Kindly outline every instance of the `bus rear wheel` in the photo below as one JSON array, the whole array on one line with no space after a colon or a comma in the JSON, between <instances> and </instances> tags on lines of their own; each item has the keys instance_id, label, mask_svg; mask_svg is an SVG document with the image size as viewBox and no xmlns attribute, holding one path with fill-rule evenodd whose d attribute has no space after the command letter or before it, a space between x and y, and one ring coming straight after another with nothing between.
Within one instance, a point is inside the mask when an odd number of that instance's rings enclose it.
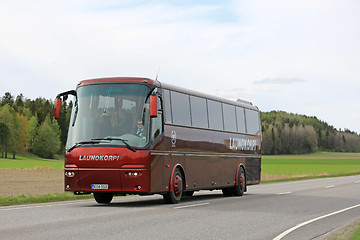
<instances>
[{"instance_id":1,"label":"bus rear wheel","mask_svg":"<svg viewBox=\"0 0 360 240\"><path fill-rule=\"evenodd\" d=\"M234 190L234 195L237 196L242 196L244 194L246 187L246 179L244 169L241 167L240 167L238 175L238 183L235 187Z\"/></svg>"},{"instance_id":2,"label":"bus rear wheel","mask_svg":"<svg viewBox=\"0 0 360 240\"><path fill-rule=\"evenodd\" d=\"M172 191L170 191L163 195L163 197L166 203L172 204L176 204L181 200L183 193L183 177L181 171L177 168L176 168L173 174L171 185L172 187Z\"/></svg>"},{"instance_id":3,"label":"bus rear wheel","mask_svg":"<svg viewBox=\"0 0 360 240\"><path fill-rule=\"evenodd\" d=\"M96 202L102 204L107 204L111 202L113 198L113 194L109 193L105 193L97 192L95 194L94 192L94 197Z\"/></svg>"}]
</instances>

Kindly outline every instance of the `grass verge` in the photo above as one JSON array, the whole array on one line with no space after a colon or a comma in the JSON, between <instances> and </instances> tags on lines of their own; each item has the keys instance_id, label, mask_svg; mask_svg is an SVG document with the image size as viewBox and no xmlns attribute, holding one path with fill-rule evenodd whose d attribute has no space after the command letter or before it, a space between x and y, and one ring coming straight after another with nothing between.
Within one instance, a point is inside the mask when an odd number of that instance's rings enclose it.
<instances>
[{"instance_id":1,"label":"grass verge","mask_svg":"<svg viewBox=\"0 0 360 240\"><path fill-rule=\"evenodd\" d=\"M360 238L360 221L357 221L353 223L343 228L343 229L336 233L328 239L331 240L359 240Z\"/></svg>"},{"instance_id":2,"label":"grass verge","mask_svg":"<svg viewBox=\"0 0 360 240\"><path fill-rule=\"evenodd\" d=\"M75 195L72 193L57 193L53 194L50 194L38 196L26 195L22 195L15 197L0 197L0 206L6 206L13 205L26 204L43 203L52 202L67 201L83 199L88 199L93 198L93 195Z\"/></svg>"},{"instance_id":3,"label":"grass verge","mask_svg":"<svg viewBox=\"0 0 360 240\"><path fill-rule=\"evenodd\" d=\"M306 180L323 178L342 177L347 176L360 175L360 171L355 171L357 172L343 173L334 174L320 175L316 175L300 177L292 177L284 178L269 180L261 180L262 185L263 184L268 183L285 182L294 181Z\"/></svg>"},{"instance_id":4,"label":"grass verge","mask_svg":"<svg viewBox=\"0 0 360 240\"><path fill-rule=\"evenodd\" d=\"M358 226L359 226L357 229L354 233L350 240L360 240L360 225L358 222Z\"/></svg>"}]
</instances>

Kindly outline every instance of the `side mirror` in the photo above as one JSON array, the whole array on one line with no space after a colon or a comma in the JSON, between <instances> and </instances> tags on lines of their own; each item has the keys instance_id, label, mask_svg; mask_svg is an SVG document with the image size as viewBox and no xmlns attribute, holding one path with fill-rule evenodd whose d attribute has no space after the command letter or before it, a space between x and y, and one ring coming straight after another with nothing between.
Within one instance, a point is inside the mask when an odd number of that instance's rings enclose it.
<instances>
[{"instance_id":1,"label":"side mirror","mask_svg":"<svg viewBox=\"0 0 360 240\"><path fill-rule=\"evenodd\" d=\"M60 117L60 113L61 111L62 101L60 97L58 98L56 98L54 106L54 115L55 119L59 119Z\"/></svg>"},{"instance_id":2,"label":"side mirror","mask_svg":"<svg viewBox=\"0 0 360 240\"><path fill-rule=\"evenodd\" d=\"M69 94L75 96L77 99L77 95L75 90L72 90L58 94L55 100L54 109L54 117L55 119L59 119L60 117L61 108L62 104L62 100L61 97L63 97L63 101L65 101L69 98L68 97Z\"/></svg>"},{"instance_id":3,"label":"side mirror","mask_svg":"<svg viewBox=\"0 0 360 240\"><path fill-rule=\"evenodd\" d=\"M156 118L158 115L157 97L156 95L151 95L150 98L150 117L152 118Z\"/></svg>"}]
</instances>

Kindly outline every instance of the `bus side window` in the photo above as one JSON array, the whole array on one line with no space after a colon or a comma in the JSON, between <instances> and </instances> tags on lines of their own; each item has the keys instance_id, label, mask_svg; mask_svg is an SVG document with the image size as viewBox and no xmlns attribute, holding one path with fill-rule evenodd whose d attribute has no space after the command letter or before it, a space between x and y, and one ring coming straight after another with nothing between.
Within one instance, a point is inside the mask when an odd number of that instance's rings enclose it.
<instances>
[{"instance_id":1,"label":"bus side window","mask_svg":"<svg viewBox=\"0 0 360 240\"><path fill-rule=\"evenodd\" d=\"M222 107L221 103L216 101L210 100L208 100L208 109L209 127L210 129L221 130L223 130L223 120Z\"/></svg>"},{"instance_id":2,"label":"bus side window","mask_svg":"<svg viewBox=\"0 0 360 240\"><path fill-rule=\"evenodd\" d=\"M164 112L165 123L172 123L171 106L170 96L170 92L169 90L165 90L163 91L164 109L163 108Z\"/></svg>"},{"instance_id":3,"label":"bus side window","mask_svg":"<svg viewBox=\"0 0 360 240\"><path fill-rule=\"evenodd\" d=\"M191 126L190 109L189 95L187 94L171 91L172 119L173 124L175 124L183 126Z\"/></svg>"},{"instance_id":4,"label":"bus side window","mask_svg":"<svg viewBox=\"0 0 360 240\"><path fill-rule=\"evenodd\" d=\"M202 98L194 96L190 96L191 117L192 121L192 125L193 127L208 128L207 106L207 103L205 98Z\"/></svg>"},{"instance_id":5,"label":"bus side window","mask_svg":"<svg viewBox=\"0 0 360 240\"><path fill-rule=\"evenodd\" d=\"M237 106L236 109L237 124L238 128L238 132L241 133L246 133L245 122L244 108L240 107Z\"/></svg>"},{"instance_id":6,"label":"bus side window","mask_svg":"<svg viewBox=\"0 0 360 240\"><path fill-rule=\"evenodd\" d=\"M236 114L235 110L235 106L223 103L223 109L224 121L224 125L225 131L228 131L237 132Z\"/></svg>"},{"instance_id":7,"label":"bus side window","mask_svg":"<svg viewBox=\"0 0 360 240\"><path fill-rule=\"evenodd\" d=\"M162 105L162 101L161 101L160 97L157 97L158 105L158 115L156 118L152 118L151 121L152 121L151 134L151 140L153 144L155 141L162 132L163 131L162 116L163 113L162 109L163 109Z\"/></svg>"},{"instance_id":8,"label":"bus side window","mask_svg":"<svg viewBox=\"0 0 360 240\"><path fill-rule=\"evenodd\" d=\"M245 109L245 113L246 123L247 133L250 134L258 134L260 130L260 124L259 113L256 111L248 109Z\"/></svg>"}]
</instances>

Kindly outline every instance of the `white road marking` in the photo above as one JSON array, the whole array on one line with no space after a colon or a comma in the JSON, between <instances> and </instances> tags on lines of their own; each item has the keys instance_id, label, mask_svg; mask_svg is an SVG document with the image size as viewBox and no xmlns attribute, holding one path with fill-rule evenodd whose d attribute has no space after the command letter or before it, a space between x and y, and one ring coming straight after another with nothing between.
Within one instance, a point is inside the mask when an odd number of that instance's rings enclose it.
<instances>
[{"instance_id":1,"label":"white road marking","mask_svg":"<svg viewBox=\"0 0 360 240\"><path fill-rule=\"evenodd\" d=\"M328 186L324 187L326 188L332 188L336 186L334 185L330 185Z\"/></svg>"},{"instance_id":2,"label":"white road marking","mask_svg":"<svg viewBox=\"0 0 360 240\"><path fill-rule=\"evenodd\" d=\"M296 230L297 229L302 227L306 225L322 219L328 217L344 212L355 208L360 207L360 204L359 204L341 210L324 215L310 220L306 221L295 226L285 231L279 235L274 238L273 240L279 240L286 236L288 234Z\"/></svg>"},{"instance_id":3,"label":"white road marking","mask_svg":"<svg viewBox=\"0 0 360 240\"><path fill-rule=\"evenodd\" d=\"M280 192L282 193L277 193L277 195L282 195L291 194L293 192Z\"/></svg>"},{"instance_id":4,"label":"white road marking","mask_svg":"<svg viewBox=\"0 0 360 240\"><path fill-rule=\"evenodd\" d=\"M174 207L174 209L178 209L187 208L201 206L208 205L211 203L199 203L201 204L186 205L184 206Z\"/></svg>"},{"instance_id":5,"label":"white road marking","mask_svg":"<svg viewBox=\"0 0 360 240\"><path fill-rule=\"evenodd\" d=\"M357 182L353 182L356 184L360 183L360 181L355 181Z\"/></svg>"}]
</instances>

